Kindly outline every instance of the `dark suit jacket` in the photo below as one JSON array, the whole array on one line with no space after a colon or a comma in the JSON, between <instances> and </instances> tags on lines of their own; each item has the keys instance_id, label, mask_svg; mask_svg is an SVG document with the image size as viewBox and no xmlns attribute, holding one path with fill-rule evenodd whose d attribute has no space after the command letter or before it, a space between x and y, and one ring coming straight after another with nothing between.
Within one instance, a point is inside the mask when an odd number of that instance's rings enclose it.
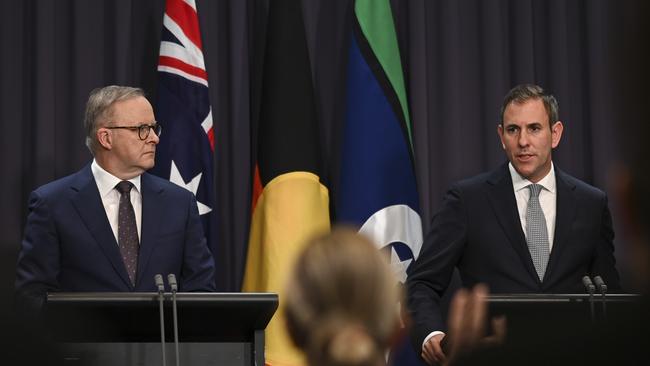
<instances>
[{"instance_id":1,"label":"dark suit jacket","mask_svg":"<svg viewBox=\"0 0 650 366\"><path fill-rule=\"evenodd\" d=\"M170 182L146 173L141 176L142 215L140 248L135 287L131 284L114 235L106 215L90 165L76 173L45 185L32 192L29 201L29 213L17 266L16 290L19 296L42 298L48 291L85 291L102 292L157 291L154 281L155 274L175 274L179 282L179 291L215 291L214 260L207 246L200 221L196 202L192 193Z\"/></svg>"},{"instance_id":2,"label":"dark suit jacket","mask_svg":"<svg viewBox=\"0 0 650 366\"><path fill-rule=\"evenodd\" d=\"M496 170L456 183L447 193L441 209L435 216L419 257L410 269L407 282L408 290L408 302L413 322L412 336L415 348L419 349L425 337L435 330L443 330L444 322L440 314L440 299L449 284L454 267L458 268L463 286L471 287L478 283L486 283L492 293L583 293L581 278L585 275L600 275L612 290L619 288L619 277L615 267L612 224L605 193L556 169L557 206L554 242L543 281L538 278L529 252L521 225L508 164L504 164Z\"/></svg>"}]
</instances>

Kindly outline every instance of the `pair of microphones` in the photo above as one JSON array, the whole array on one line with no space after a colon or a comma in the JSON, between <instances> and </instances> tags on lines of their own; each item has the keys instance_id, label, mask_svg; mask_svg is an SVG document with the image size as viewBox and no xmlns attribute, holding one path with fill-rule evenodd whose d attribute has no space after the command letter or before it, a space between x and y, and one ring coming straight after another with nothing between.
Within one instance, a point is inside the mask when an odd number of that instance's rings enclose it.
<instances>
[{"instance_id":1,"label":"pair of microphones","mask_svg":"<svg viewBox=\"0 0 650 366\"><path fill-rule=\"evenodd\" d=\"M178 291L178 286L175 274L171 273L167 277L168 283L171 291L173 308L173 326L174 334L175 356L176 366L180 366L179 357L178 325L177 314L177 306L176 295ZM164 297L165 287L163 277L161 274L155 274L154 280L158 290L160 320L161 336L162 356L163 366L166 366L165 337L164 312Z\"/></svg>"},{"instance_id":2,"label":"pair of microphones","mask_svg":"<svg viewBox=\"0 0 650 366\"><path fill-rule=\"evenodd\" d=\"M601 276L598 275L593 278L593 282L589 275L585 275L582 279L582 282L589 296L592 323L595 320L594 295L597 289L600 295L602 300L603 318L607 318L606 300L606 296L608 288Z\"/></svg>"}]
</instances>

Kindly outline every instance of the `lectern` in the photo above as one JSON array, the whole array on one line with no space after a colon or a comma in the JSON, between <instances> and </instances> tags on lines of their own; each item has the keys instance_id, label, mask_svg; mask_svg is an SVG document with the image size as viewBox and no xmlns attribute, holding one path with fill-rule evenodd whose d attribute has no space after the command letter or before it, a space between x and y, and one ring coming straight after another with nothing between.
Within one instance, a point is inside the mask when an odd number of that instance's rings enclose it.
<instances>
[{"instance_id":1,"label":"lectern","mask_svg":"<svg viewBox=\"0 0 650 366\"><path fill-rule=\"evenodd\" d=\"M491 316L506 315L508 330L508 338L517 339L527 337L533 332L540 336L556 336L568 328L590 328L593 324L608 320L615 320L631 310L637 303L640 295L634 294L608 294L604 296L599 294L591 296L587 294L501 294L488 296L488 303Z\"/></svg>"},{"instance_id":2,"label":"lectern","mask_svg":"<svg viewBox=\"0 0 650 366\"><path fill-rule=\"evenodd\" d=\"M159 298L157 293L51 293L48 298L44 313L47 326L53 340L60 344L67 364L76 365L161 365ZM278 306L278 295L269 293L177 293L178 329L181 365L264 365L264 330ZM166 355L173 355L173 327L171 294L165 294L164 304L166 347ZM168 357L168 366L174 365L174 357Z\"/></svg>"}]
</instances>

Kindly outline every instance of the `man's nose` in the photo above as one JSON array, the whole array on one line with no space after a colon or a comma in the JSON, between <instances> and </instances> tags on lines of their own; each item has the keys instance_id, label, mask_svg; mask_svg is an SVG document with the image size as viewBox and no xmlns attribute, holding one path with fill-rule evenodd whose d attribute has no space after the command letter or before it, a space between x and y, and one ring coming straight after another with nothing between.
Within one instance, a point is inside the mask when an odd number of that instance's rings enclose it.
<instances>
[{"instance_id":1,"label":"man's nose","mask_svg":"<svg viewBox=\"0 0 650 366\"><path fill-rule=\"evenodd\" d=\"M155 143L153 144L158 144L160 140L160 138L152 129L149 134L148 139L149 141Z\"/></svg>"},{"instance_id":2,"label":"man's nose","mask_svg":"<svg viewBox=\"0 0 650 366\"><path fill-rule=\"evenodd\" d=\"M523 130L522 130L519 135L518 138L518 142L519 146L524 147L528 145L529 144L528 139L527 133Z\"/></svg>"}]
</instances>

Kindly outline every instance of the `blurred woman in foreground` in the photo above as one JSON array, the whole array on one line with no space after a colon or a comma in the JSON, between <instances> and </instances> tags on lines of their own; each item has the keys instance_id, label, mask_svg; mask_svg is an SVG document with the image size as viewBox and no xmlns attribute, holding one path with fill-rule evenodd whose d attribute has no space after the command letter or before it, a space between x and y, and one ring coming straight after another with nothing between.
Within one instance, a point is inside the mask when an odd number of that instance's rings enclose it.
<instances>
[{"instance_id":1,"label":"blurred woman in foreground","mask_svg":"<svg viewBox=\"0 0 650 366\"><path fill-rule=\"evenodd\" d=\"M400 290L387 262L380 252L369 240L352 230L339 228L326 235L313 239L297 260L287 288L286 310L287 324L290 335L296 345L305 352L309 366L362 365L372 366L385 365L385 352L398 332L399 324L397 305L401 298Z\"/></svg>"}]
</instances>

